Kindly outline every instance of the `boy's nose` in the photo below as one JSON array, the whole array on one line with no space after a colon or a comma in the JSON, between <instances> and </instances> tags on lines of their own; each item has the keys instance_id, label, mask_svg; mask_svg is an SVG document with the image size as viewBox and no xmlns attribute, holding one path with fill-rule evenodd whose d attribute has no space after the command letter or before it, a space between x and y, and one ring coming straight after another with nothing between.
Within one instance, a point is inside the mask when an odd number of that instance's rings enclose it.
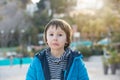
<instances>
[{"instance_id":1,"label":"boy's nose","mask_svg":"<svg viewBox=\"0 0 120 80\"><path fill-rule=\"evenodd\" d=\"M57 36L55 36L54 35L53 40L57 40Z\"/></svg>"}]
</instances>

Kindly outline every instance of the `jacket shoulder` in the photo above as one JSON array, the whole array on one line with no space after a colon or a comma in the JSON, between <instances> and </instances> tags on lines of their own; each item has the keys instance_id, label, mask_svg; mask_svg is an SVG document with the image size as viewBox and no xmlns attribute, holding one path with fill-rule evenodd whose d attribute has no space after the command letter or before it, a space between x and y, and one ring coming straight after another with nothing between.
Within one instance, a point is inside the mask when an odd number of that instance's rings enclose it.
<instances>
[{"instance_id":1,"label":"jacket shoulder","mask_svg":"<svg viewBox=\"0 0 120 80\"><path fill-rule=\"evenodd\" d=\"M72 54L74 57L78 57L83 58L83 56L81 52L77 50L71 50Z\"/></svg>"},{"instance_id":2,"label":"jacket shoulder","mask_svg":"<svg viewBox=\"0 0 120 80\"><path fill-rule=\"evenodd\" d=\"M35 57L39 58L40 59L44 57L45 53L45 49L39 51L36 53L35 52Z\"/></svg>"}]
</instances>

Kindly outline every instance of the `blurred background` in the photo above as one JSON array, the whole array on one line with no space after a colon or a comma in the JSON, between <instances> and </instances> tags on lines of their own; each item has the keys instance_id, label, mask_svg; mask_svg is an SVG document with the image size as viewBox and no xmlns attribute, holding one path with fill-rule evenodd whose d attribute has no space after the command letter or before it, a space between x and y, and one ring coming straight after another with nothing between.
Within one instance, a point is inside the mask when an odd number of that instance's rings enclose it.
<instances>
[{"instance_id":1,"label":"blurred background","mask_svg":"<svg viewBox=\"0 0 120 80\"><path fill-rule=\"evenodd\" d=\"M90 77L90 80L119 80L120 78L120 24L120 0L0 0L0 80L25 80L25 75L27 71L28 67L34 56L36 52L46 47L46 46L43 40L43 33L44 27L51 19L56 18L60 18L66 20L71 26L73 30L73 38L72 42L69 46L73 49L78 50L83 54L85 63Z\"/></svg>"}]
</instances>

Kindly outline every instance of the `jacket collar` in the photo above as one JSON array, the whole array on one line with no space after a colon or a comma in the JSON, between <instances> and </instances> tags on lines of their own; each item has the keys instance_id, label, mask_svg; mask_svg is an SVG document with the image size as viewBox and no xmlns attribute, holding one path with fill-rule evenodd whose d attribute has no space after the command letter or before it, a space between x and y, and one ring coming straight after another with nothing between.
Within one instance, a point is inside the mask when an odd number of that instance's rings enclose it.
<instances>
[{"instance_id":1,"label":"jacket collar","mask_svg":"<svg viewBox=\"0 0 120 80\"><path fill-rule=\"evenodd\" d=\"M71 67L74 59L77 57L82 57L82 54L80 52L71 50L71 54L69 56L66 68L66 72L67 71L65 76L65 80L67 80L67 77L69 73Z\"/></svg>"},{"instance_id":2,"label":"jacket collar","mask_svg":"<svg viewBox=\"0 0 120 80\"><path fill-rule=\"evenodd\" d=\"M45 80L50 80L50 72L47 59L46 56L46 49L45 49L41 51L37 54L36 55L39 59L42 65L43 70L45 78ZM69 53L68 58L69 56L66 68L66 72L67 71L65 75L65 79L63 80L67 80L67 77L69 73L71 66L73 62L74 58L79 57L83 57L81 53L77 51L72 51L74 50L69 49L70 51L70 55ZM64 72L64 71L63 70L63 72ZM63 73L63 75L64 75L64 74Z\"/></svg>"},{"instance_id":3,"label":"jacket collar","mask_svg":"<svg viewBox=\"0 0 120 80\"><path fill-rule=\"evenodd\" d=\"M47 59L46 57L45 50L40 51L37 55L36 53L36 55L40 61L42 65L43 72L45 77L45 80L50 80L50 72Z\"/></svg>"}]
</instances>

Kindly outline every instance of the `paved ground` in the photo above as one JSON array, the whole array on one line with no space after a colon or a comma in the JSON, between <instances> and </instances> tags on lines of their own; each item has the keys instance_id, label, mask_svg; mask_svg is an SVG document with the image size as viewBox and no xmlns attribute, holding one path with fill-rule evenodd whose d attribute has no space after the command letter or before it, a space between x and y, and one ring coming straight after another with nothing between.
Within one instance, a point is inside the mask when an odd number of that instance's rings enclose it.
<instances>
[{"instance_id":1,"label":"paved ground","mask_svg":"<svg viewBox=\"0 0 120 80\"><path fill-rule=\"evenodd\" d=\"M92 56L94 57L90 58L88 62L85 62L86 66L87 67L90 79L91 80L120 80L120 70L117 70L116 74L114 75L111 74L111 70L110 69L108 75L104 75L103 72L103 65L102 67L101 57L99 56L95 57L97 56Z\"/></svg>"},{"instance_id":2,"label":"paved ground","mask_svg":"<svg viewBox=\"0 0 120 80\"><path fill-rule=\"evenodd\" d=\"M91 80L120 80L120 71L119 69L115 75L113 75L111 73L109 69L109 74L108 75L104 75L103 72L101 60L101 57L98 57L94 56L90 58L89 61L85 62L86 66L87 67L90 79ZM27 71L28 67L28 65L23 65L21 69L19 65L15 65L17 66L11 66L13 67L8 66L4 66L0 67L0 80L25 80L25 75Z\"/></svg>"},{"instance_id":3,"label":"paved ground","mask_svg":"<svg viewBox=\"0 0 120 80\"><path fill-rule=\"evenodd\" d=\"M4 67L0 67L0 80L25 80L25 75L27 71L28 65L23 65L21 69L19 65L16 66L11 66L13 67L8 66Z\"/></svg>"}]
</instances>

